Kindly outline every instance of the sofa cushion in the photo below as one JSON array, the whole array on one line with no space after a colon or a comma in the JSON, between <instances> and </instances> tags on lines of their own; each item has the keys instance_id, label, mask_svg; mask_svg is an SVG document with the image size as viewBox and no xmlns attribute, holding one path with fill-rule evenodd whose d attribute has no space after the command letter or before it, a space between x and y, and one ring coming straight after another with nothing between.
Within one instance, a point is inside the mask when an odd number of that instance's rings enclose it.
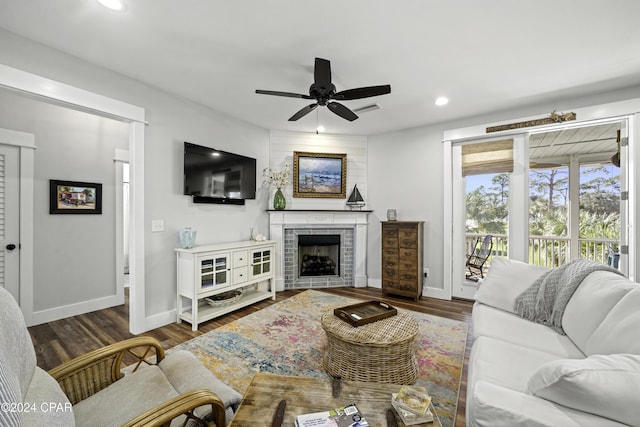
<instances>
[{"instance_id":1,"label":"sofa cushion","mask_svg":"<svg viewBox=\"0 0 640 427\"><path fill-rule=\"evenodd\" d=\"M551 361L541 366L528 382L528 390L531 394L551 401L567 407L590 413L632 425L637 425L640 421L640 356L621 354L613 355L597 355L582 359L567 359Z\"/></svg>"},{"instance_id":2,"label":"sofa cushion","mask_svg":"<svg viewBox=\"0 0 640 427\"><path fill-rule=\"evenodd\" d=\"M577 289L567 305L562 320L562 327L569 338L584 352L587 340L601 324L613 307L629 292L638 287L638 285L621 276L604 271L597 271L588 275Z\"/></svg>"},{"instance_id":3,"label":"sofa cushion","mask_svg":"<svg viewBox=\"0 0 640 427\"><path fill-rule=\"evenodd\" d=\"M242 395L216 377L212 372L207 369L193 353L185 350L180 350L167 354L165 359L160 362L159 366L169 381L179 394L198 389L207 389L212 391L221 399L224 404L226 409L225 413L228 424L242 399ZM199 416L204 416L205 412L209 411L210 407L201 407L195 412Z\"/></svg>"},{"instance_id":4,"label":"sofa cushion","mask_svg":"<svg viewBox=\"0 0 640 427\"><path fill-rule=\"evenodd\" d=\"M567 336L559 334L546 326L528 321L514 314L475 302L472 319L474 339L481 336L488 336L522 346L550 353L562 358L584 358L585 356Z\"/></svg>"},{"instance_id":5,"label":"sofa cushion","mask_svg":"<svg viewBox=\"0 0 640 427\"><path fill-rule=\"evenodd\" d=\"M490 267L486 277L479 282L479 287L474 296L476 300L484 304L514 313L514 302L517 296L530 286L543 274L550 269L500 257L496 257L492 259Z\"/></svg>"},{"instance_id":6,"label":"sofa cushion","mask_svg":"<svg viewBox=\"0 0 640 427\"><path fill-rule=\"evenodd\" d=\"M629 426L612 420L570 408L524 393L519 392L485 381L480 381L467 391L466 399L467 405L466 419L468 427L512 427L516 426L537 427L627 427Z\"/></svg>"},{"instance_id":7,"label":"sofa cushion","mask_svg":"<svg viewBox=\"0 0 640 427\"><path fill-rule=\"evenodd\" d=\"M117 381L108 387L74 405L74 413L77 426L97 427L102 426L119 426L132 419L149 409L161 403L178 395L158 366L145 367ZM140 395L140 390L144 390L144 394Z\"/></svg>"},{"instance_id":8,"label":"sofa cushion","mask_svg":"<svg viewBox=\"0 0 640 427\"><path fill-rule=\"evenodd\" d=\"M479 337L473 344L469 360L469 372L472 379L467 383L478 381L486 381L515 391L526 392L529 380L542 364L562 358L557 355L517 345L489 337Z\"/></svg>"},{"instance_id":9,"label":"sofa cushion","mask_svg":"<svg viewBox=\"0 0 640 427\"><path fill-rule=\"evenodd\" d=\"M34 411L24 412L24 425L31 427L45 426L48 427L71 427L75 425L74 415L71 404L56 380L43 370L36 366L33 378L26 396L25 401L33 405Z\"/></svg>"},{"instance_id":10,"label":"sofa cushion","mask_svg":"<svg viewBox=\"0 0 640 427\"><path fill-rule=\"evenodd\" d=\"M636 286L634 289L621 298L619 302L615 304L599 326L587 340L585 344L585 352L587 355L625 353L640 355L640 286Z\"/></svg>"}]
</instances>

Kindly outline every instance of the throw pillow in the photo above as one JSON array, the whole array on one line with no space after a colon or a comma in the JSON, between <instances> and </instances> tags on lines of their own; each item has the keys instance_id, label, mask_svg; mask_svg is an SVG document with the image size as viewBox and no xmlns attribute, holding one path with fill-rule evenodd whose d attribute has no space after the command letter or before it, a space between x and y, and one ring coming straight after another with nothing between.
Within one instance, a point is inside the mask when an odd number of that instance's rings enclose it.
<instances>
[{"instance_id":1,"label":"throw pillow","mask_svg":"<svg viewBox=\"0 0 640 427\"><path fill-rule=\"evenodd\" d=\"M546 268L528 264L521 262L500 257L496 257L491 260L491 264L488 272L485 278L479 282L479 287L475 295L475 300L484 304L513 313L515 313L514 308L515 298L530 286L543 274L550 270Z\"/></svg>"},{"instance_id":2,"label":"throw pillow","mask_svg":"<svg viewBox=\"0 0 640 427\"><path fill-rule=\"evenodd\" d=\"M528 381L528 392L533 395L571 408L597 415L630 425L638 425L640 418L640 356L627 354L615 354L611 355L594 355L584 359L564 359L548 362L540 367Z\"/></svg>"}]
</instances>

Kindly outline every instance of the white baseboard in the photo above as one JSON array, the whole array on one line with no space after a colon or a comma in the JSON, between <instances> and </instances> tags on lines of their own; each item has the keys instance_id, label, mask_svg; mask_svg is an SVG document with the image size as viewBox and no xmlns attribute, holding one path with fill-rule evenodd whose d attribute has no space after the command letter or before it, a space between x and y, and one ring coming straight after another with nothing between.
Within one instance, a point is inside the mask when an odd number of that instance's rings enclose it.
<instances>
[{"instance_id":1,"label":"white baseboard","mask_svg":"<svg viewBox=\"0 0 640 427\"><path fill-rule=\"evenodd\" d=\"M150 316L145 317L143 326L144 332L164 326L173 323L177 322L177 312L175 309L169 311Z\"/></svg>"},{"instance_id":2,"label":"white baseboard","mask_svg":"<svg viewBox=\"0 0 640 427\"><path fill-rule=\"evenodd\" d=\"M368 283L367 286L370 287L377 288L381 289L382 287L381 279L368 279Z\"/></svg>"},{"instance_id":3,"label":"white baseboard","mask_svg":"<svg viewBox=\"0 0 640 427\"><path fill-rule=\"evenodd\" d=\"M110 296L54 308L32 312L31 321L27 326L32 326L54 321L82 314L124 304L124 295L114 295Z\"/></svg>"},{"instance_id":4,"label":"white baseboard","mask_svg":"<svg viewBox=\"0 0 640 427\"><path fill-rule=\"evenodd\" d=\"M447 300L451 300L451 295L449 290L446 290L441 288L425 287L423 290L423 296L425 296L438 299Z\"/></svg>"},{"instance_id":5,"label":"white baseboard","mask_svg":"<svg viewBox=\"0 0 640 427\"><path fill-rule=\"evenodd\" d=\"M423 292L423 296L439 299L447 300L451 300L451 296L448 291L440 288L424 287ZM377 288L381 289L382 287L381 279L368 279L368 287Z\"/></svg>"}]
</instances>

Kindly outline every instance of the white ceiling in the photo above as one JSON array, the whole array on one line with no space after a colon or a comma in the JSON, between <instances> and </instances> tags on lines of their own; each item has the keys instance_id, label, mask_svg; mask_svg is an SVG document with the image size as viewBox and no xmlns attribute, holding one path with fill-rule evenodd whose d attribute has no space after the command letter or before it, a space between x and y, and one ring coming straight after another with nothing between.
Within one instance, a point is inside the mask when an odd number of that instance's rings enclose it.
<instances>
[{"instance_id":1,"label":"white ceiling","mask_svg":"<svg viewBox=\"0 0 640 427\"><path fill-rule=\"evenodd\" d=\"M640 1L634 0L525 0L351 0L347 1L269 0L126 0L126 12L111 12L92 0L0 0L0 27L262 127L276 130L315 131L316 116L314 112L294 123L286 120L310 101L254 94L256 89L306 93L313 80L314 57L330 59L337 91L363 86L391 84L392 94L343 103L353 109L377 102L383 109L366 113L352 123L339 118L323 107L317 117L329 133L369 135L516 108L521 106L638 85L640 81ZM451 99L446 107L435 107L434 100L444 94Z\"/></svg>"}]
</instances>

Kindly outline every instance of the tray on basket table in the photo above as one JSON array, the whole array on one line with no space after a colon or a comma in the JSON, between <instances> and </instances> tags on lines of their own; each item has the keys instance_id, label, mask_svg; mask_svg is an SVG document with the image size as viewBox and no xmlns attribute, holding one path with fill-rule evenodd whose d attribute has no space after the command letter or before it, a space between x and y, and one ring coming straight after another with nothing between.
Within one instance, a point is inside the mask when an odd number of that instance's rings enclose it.
<instances>
[{"instance_id":1,"label":"tray on basket table","mask_svg":"<svg viewBox=\"0 0 640 427\"><path fill-rule=\"evenodd\" d=\"M336 308L334 310L334 315L353 326L357 327L397 315L397 310L389 304L383 301L374 300Z\"/></svg>"}]
</instances>

